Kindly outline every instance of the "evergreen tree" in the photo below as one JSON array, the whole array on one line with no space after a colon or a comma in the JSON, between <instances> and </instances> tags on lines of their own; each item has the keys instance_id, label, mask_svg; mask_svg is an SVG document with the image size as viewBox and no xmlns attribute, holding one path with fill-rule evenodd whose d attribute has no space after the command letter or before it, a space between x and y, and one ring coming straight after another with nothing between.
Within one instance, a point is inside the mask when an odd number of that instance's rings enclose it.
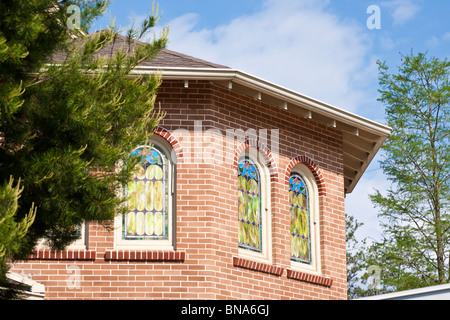
<instances>
[{"instance_id":1,"label":"evergreen tree","mask_svg":"<svg viewBox=\"0 0 450 320\"><path fill-rule=\"evenodd\" d=\"M386 155L380 165L393 185L384 196L378 191L371 196L371 200L380 210L384 239L372 246L365 256L367 265L378 265L381 272L381 282L384 291L396 291L446 283L450 280L449 250L450 246L450 151L449 136L450 114L450 62L421 54L404 56L397 74L391 74L385 62L379 65L380 72L381 100L385 105L388 125L393 128L393 132L382 148Z\"/></svg>"},{"instance_id":2,"label":"evergreen tree","mask_svg":"<svg viewBox=\"0 0 450 320\"><path fill-rule=\"evenodd\" d=\"M6 276L8 269L9 258L19 251L23 240L29 228L32 224L35 218L36 210L33 206L23 220L17 223L15 218L18 207L19 198L23 188L20 187L20 180L15 187L12 177L10 181L1 186L0 187L0 237L1 241L0 246L0 287L2 288L0 291L0 300L4 299L17 297L18 293L24 288L9 282Z\"/></svg>"},{"instance_id":3,"label":"evergreen tree","mask_svg":"<svg viewBox=\"0 0 450 320\"><path fill-rule=\"evenodd\" d=\"M155 96L161 79L156 75L142 76L130 76L134 67L143 60L151 58L167 43L167 31L148 43L142 41L159 20L157 7L145 20L139 29L131 28L125 31L126 35L122 37L114 26L92 34L87 34L92 22L106 10L108 1L3 0L0 5L0 183L8 181L11 176L17 181L21 181L22 191L15 217L16 221L20 221L26 217L33 206L37 209L34 222L11 258L20 258L30 253L39 239L47 238L52 247L60 250L74 240L74 227L88 221L105 222L122 213L122 195L119 191L131 178L132 170L139 159L130 155L135 147L146 142L162 116L154 106ZM78 13L70 10L74 6L78 9L80 20L79 28L71 22ZM5 243L9 235L1 233L0 243ZM53 63L58 58L58 64Z\"/></svg>"}]
</instances>

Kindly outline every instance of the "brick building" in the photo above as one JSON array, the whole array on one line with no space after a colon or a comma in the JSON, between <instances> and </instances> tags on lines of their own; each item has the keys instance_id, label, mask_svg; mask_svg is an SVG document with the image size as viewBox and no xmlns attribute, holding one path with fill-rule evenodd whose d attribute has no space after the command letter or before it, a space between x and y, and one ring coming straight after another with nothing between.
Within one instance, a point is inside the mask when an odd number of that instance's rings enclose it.
<instances>
[{"instance_id":1,"label":"brick building","mask_svg":"<svg viewBox=\"0 0 450 320\"><path fill-rule=\"evenodd\" d=\"M137 146L135 153L150 148L150 156L145 156L134 180L124 192L130 195L128 214L113 221L114 231L94 223L85 224L80 240L62 252L55 252L40 246L28 260L15 263L11 271L45 286L45 299L340 299L346 299L346 257L344 196L353 190L364 171L390 132L389 128L240 71L163 49L155 59L141 63L135 73L162 72L162 82L156 101L166 114L155 133L150 146Z\"/></svg>"}]
</instances>

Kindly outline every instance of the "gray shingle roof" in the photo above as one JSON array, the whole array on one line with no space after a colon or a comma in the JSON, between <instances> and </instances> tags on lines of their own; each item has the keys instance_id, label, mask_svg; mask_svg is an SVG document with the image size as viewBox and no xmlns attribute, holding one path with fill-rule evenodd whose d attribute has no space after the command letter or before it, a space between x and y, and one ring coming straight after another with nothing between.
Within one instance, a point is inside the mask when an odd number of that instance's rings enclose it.
<instances>
[{"instance_id":1,"label":"gray shingle roof","mask_svg":"<svg viewBox=\"0 0 450 320\"><path fill-rule=\"evenodd\" d=\"M229 69L228 67L200 59L187 55L166 49L162 49L153 59L144 61L141 65L143 66L166 67L178 67L201 68L210 68Z\"/></svg>"},{"instance_id":2,"label":"gray shingle roof","mask_svg":"<svg viewBox=\"0 0 450 320\"><path fill-rule=\"evenodd\" d=\"M207 61L167 49L161 49L156 56L149 60L142 61L140 66L161 67L165 67L206 68L229 69L229 67L211 62ZM99 53L100 56L107 56L115 51L120 49L124 46L127 46L127 40L125 36L119 34L115 44L110 44L104 48ZM61 63L65 60L65 54L62 52L56 52L52 57L52 62ZM143 43L135 40L131 46L143 44Z\"/></svg>"}]
</instances>

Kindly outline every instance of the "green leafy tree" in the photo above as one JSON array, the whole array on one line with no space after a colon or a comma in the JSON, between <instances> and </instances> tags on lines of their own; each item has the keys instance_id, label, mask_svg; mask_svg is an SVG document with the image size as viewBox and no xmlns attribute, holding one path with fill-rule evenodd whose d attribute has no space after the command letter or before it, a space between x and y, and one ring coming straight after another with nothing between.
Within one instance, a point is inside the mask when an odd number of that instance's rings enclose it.
<instances>
[{"instance_id":1,"label":"green leafy tree","mask_svg":"<svg viewBox=\"0 0 450 320\"><path fill-rule=\"evenodd\" d=\"M112 25L106 29L92 34L86 34L94 20L105 12L109 1L3 0L0 4L0 183L13 177L15 181L21 181L22 191L15 217L16 221L22 221L28 214L33 205L36 209L35 219L12 258L20 258L30 253L39 239L46 238L53 248L62 249L74 240L74 227L87 221L107 222L123 212L122 204L124 200L119 190L131 179L132 171L139 158L129 155L135 147L146 142L163 115L153 105L160 79L157 75L139 76L130 76L134 67L143 60L151 58L167 43L167 29L159 36L148 42L142 41L157 23L159 18L157 6L139 28L131 28L122 32ZM7 234L1 234L0 243L6 243ZM79 25L73 23L74 15L79 18ZM80 10L74 12L71 5Z\"/></svg>"},{"instance_id":2,"label":"green leafy tree","mask_svg":"<svg viewBox=\"0 0 450 320\"><path fill-rule=\"evenodd\" d=\"M357 239L356 234L358 230L364 224L358 221L352 215L346 215L346 239L347 249L346 253L347 267L347 296L349 300L358 297L363 296L363 287L362 278L363 270L365 270L364 261L364 246L366 243L365 239L361 241Z\"/></svg>"},{"instance_id":3,"label":"green leafy tree","mask_svg":"<svg viewBox=\"0 0 450 320\"><path fill-rule=\"evenodd\" d=\"M367 265L378 265L381 271L381 284L384 291L396 291L446 283L450 281L450 267L449 263L450 235L450 152L449 135L450 113L450 62L421 54L411 54L403 57L397 74L392 74L385 63L379 63L381 100L386 108L386 117L388 125L393 128L393 132L383 147L385 156L381 163L382 169L392 183L391 188L384 195L377 191L371 197L372 202L378 207L384 239L372 246L366 256Z\"/></svg>"},{"instance_id":4,"label":"green leafy tree","mask_svg":"<svg viewBox=\"0 0 450 320\"><path fill-rule=\"evenodd\" d=\"M374 264L372 257L373 246L367 243L368 238L361 239L356 236L360 229L364 224L360 222L354 217L350 215L346 215L346 235L347 251L346 255L347 259L347 299L355 299L381 293L388 292L385 288L380 286L380 277L381 271L378 265Z\"/></svg>"}]
</instances>

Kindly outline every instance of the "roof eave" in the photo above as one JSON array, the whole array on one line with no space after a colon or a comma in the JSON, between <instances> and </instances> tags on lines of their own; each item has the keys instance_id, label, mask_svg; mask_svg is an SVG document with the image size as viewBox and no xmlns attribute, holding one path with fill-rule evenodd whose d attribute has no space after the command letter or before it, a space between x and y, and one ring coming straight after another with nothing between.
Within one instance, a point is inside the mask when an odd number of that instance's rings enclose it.
<instances>
[{"instance_id":1,"label":"roof eave","mask_svg":"<svg viewBox=\"0 0 450 320\"><path fill-rule=\"evenodd\" d=\"M357 183L391 132L391 128L347 111L296 92L249 74L236 69L167 67L163 68L144 66L137 66L132 73L136 74L159 73L163 79L194 80L208 80L252 96L256 99L263 100L304 117L314 119L343 132L344 156L344 165L345 193L352 192Z\"/></svg>"}]
</instances>

